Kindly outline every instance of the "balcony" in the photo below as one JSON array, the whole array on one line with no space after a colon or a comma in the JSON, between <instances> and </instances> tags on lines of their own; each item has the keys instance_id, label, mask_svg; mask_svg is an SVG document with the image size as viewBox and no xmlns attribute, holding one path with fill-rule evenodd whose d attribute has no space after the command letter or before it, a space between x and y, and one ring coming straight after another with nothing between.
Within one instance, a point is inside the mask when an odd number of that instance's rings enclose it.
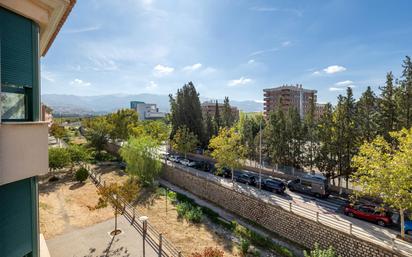
<instances>
[{"instance_id":1,"label":"balcony","mask_svg":"<svg viewBox=\"0 0 412 257\"><path fill-rule=\"evenodd\" d=\"M27 178L47 173L48 169L48 123L44 122L4 122L0 124L0 185Z\"/></svg>"}]
</instances>

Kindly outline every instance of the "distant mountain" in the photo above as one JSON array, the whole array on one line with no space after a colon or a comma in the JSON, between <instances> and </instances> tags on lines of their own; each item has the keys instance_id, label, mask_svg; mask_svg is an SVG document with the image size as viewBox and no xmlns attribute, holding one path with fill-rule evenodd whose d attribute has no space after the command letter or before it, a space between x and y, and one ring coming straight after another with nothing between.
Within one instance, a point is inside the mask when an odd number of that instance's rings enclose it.
<instances>
[{"instance_id":1,"label":"distant mountain","mask_svg":"<svg viewBox=\"0 0 412 257\"><path fill-rule=\"evenodd\" d=\"M130 108L130 101L140 101L148 103L155 103L161 112L169 112L170 108L168 95L144 94L131 95L123 94L104 95L94 96L81 96L57 94L44 94L42 97L42 102L49 106L53 109L55 114L60 114L64 115L75 114L81 115L100 114L112 112L122 108ZM254 101L242 101L230 100L231 105L238 107L241 110L245 112L256 112L262 110L262 104ZM207 98L201 98L201 102L211 100ZM218 100L219 102L223 102L223 100Z\"/></svg>"}]
</instances>

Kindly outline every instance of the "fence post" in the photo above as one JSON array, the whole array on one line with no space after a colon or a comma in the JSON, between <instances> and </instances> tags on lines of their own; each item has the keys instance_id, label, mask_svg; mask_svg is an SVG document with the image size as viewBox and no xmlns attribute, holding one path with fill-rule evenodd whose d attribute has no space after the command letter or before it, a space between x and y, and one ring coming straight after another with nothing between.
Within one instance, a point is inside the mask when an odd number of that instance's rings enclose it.
<instances>
[{"instance_id":1,"label":"fence post","mask_svg":"<svg viewBox=\"0 0 412 257\"><path fill-rule=\"evenodd\" d=\"M292 202L289 202L289 211L292 212Z\"/></svg>"},{"instance_id":2,"label":"fence post","mask_svg":"<svg viewBox=\"0 0 412 257\"><path fill-rule=\"evenodd\" d=\"M316 222L319 222L319 212L316 212Z\"/></svg>"},{"instance_id":3,"label":"fence post","mask_svg":"<svg viewBox=\"0 0 412 257\"><path fill-rule=\"evenodd\" d=\"M178 257L182 257L182 254L180 250L178 253Z\"/></svg>"},{"instance_id":4,"label":"fence post","mask_svg":"<svg viewBox=\"0 0 412 257\"><path fill-rule=\"evenodd\" d=\"M349 226L349 232L352 236L352 223L350 223Z\"/></svg>"},{"instance_id":5,"label":"fence post","mask_svg":"<svg viewBox=\"0 0 412 257\"><path fill-rule=\"evenodd\" d=\"M159 235L159 243L158 256L161 257L162 255L162 243L163 237L161 233Z\"/></svg>"},{"instance_id":6,"label":"fence post","mask_svg":"<svg viewBox=\"0 0 412 257\"><path fill-rule=\"evenodd\" d=\"M135 206L133 209L133 215L131 223L132 225L135 221Z\"/></svg>"}]
</instances>

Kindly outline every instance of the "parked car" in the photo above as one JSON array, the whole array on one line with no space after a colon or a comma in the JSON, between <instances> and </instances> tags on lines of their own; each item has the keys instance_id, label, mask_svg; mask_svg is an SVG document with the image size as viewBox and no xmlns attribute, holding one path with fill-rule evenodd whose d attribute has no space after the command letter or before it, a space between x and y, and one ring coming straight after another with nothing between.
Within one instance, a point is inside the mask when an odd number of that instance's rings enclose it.
<instances>
[{"instance_id":1,"label":"parked car","mask_svg":"<svg viewBox=\"0 0 412 257\"><path fill-rule=\"evenodd\" d=\"M256 177L251 175L246 174L242 174L240 175L235 178L235 181L249 185L255 186L256 184Z\"/></svg>"},{"instance_id":2,"label":"parked car","mask_svg":"<svg viewBox=\"0 0 412 257\"><path fill-rule=\"evenodd\" d=\"M184 159L184 158L178 155L171 155L169 158L169 160L177 163L180 163L180 160Z\"/></svg>"},{"instance_id":3,"label":"parked car","mask_svg":"<svg viewBox=\"0 0 412 257\"><path fill-rule=\"evenodd\" d=\"M232 174L231 170L228 168L225 167L219 170L220 169L217 169L215 171L215 175L227 178L231 178Z\"/></svg>"},{"instance_id":4,"label":"parked car","mask_svg":"<svg viewBox=\"0 0 412 257\"><path fill-rule=\"evenodd\" d=\"M268 191L280 194L283 194L286 188L286 186L284 182L280 180L276 179L265 179L263 180L262 181L262 189Z\"/></svg>"},{"instance_id":5,"label":"parked car","mask_svg":"<svg viewBox=\"0 0 412 257\"><path fill-rule=\"evenodd\" d=\"M412 220L406 220L405 223L404 227L405 231L405 233L411 236L412 236Z\"/></svg>"},{"instance_id":6,"label":"parked car","mask_svg":"<svg viewBox=\"0 0 412 257\"><path fill-rule=\"evenodd\" d=\"M127 164L126 162L120 162L119 165L121 170L126 170Z\"/></svg>"},{"instance_id":7,"label":"parked car","mask_svg":"<svg viewBox=\"0 0 412 257\"><path fill-rule=\"evenodd\" d=\"M188 159L181 159L180 162L181 164L186 166L191 167L195 166L196 163L195 162Z\"/></svg>"},{"instance_id":8,"label":"parked car","mask_svg":"<svg viewBox=\"0 0 412 257\"><path fill-rule=\"evenodd\" d=\"M354 217L366 220L376 223L381 226L386 226L391 224L392 222L391 215L388 211L384 210L383 211L381 207L373 206L375 205L353 204L350 204L346 205L344 210L344 214L350 216L350 217Z\"/></svg>"},{"instance_id":9,"label":"parked car","mask_svg":"<svg viewBox=\"0 0 412 257\"><path fill-rule=\"evenodd\" d=\"M195 165L192 167L194 168L202 171L209 172L211 168L211 166L209 162L205 161L195 161Z\"/></svg>"},{"instance_id":10,"label":"parked car","mask_svg":"<svg viewBox=\"0 0 412 257\"><path fill-rule=\"evenodd\" d=\"M309 174L300 178L290 181L287 186L288 186L289 190L314 195L315 197L322 198L326 198L329 196L330 192L328 186L328 182L326 177L319 175L310 175Z\"/></svg>"}]
</instances>

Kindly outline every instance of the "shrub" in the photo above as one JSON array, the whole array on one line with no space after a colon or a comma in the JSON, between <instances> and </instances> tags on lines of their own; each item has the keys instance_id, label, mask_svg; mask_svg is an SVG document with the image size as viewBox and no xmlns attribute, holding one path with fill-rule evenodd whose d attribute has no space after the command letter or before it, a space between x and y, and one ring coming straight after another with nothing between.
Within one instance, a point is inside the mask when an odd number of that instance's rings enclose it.
<instances>
[{"instance_id":1,"label":"shrub","mask_svg":"<svg viewBox=\"0 0 412 257\"><path fill-rule=\"evenodd\" d=\"M183 202L181 203L180 203L176 206L176 210L178 214L179 219L180 218L185 217L186 212L187 212L191 209L191 205L189 203Z\"/></svg>"},{"instance_id":2,"label":"shrub","mask_svg":"<svg viewBox=\"0 0 412 257\"><path fill-rule=\"evenodd\" d=\"M244 257L246 255L250 246L250 241L246 239L242 238L241 239L239 247L241 253Z\"/></svg>"},{"instance_id":3,"label":"shrub","mask_svg":"<svg viewBox=\"0 0 412 257\"><path fill-rule=\"evenodd\" d=\"M224 256L224 252L223 251L218 249L218 248L207 247L202 251L204 252L200 253L196 252L191 254L190 257L222 257Z\"/></svg>"},{"instance_id":4,"label":"shrub","mask_svg":"<svg viewBox=\"0 0 412 257\"><path fill-rule=\"evenodd\" d=\"M314 249L309 252L311 253L309 253L306 251L304 251L304 256L307 257L336 257L335 251L334 250L332 246L331 246L327 249L320 249L318 244L316 242L315 245Z\"/></svg>"},{"instance_id":5,"label":"shrub","mask_svg":"<svg viewBox=\"0 0 412 257\"><path fill-rule=\"evenodd\" d=\"M202 208L198 207L191 206L191 207L185 214L185 219L191 222L196 223L200 223L202 219L203 214L201 209Z\"/></svg>"},{"instance_id":6,"label":"shrub","mask_svg":"<svg viewBox=\"0 0 412 257\"><path fill-rule=\"evenodd\" d=\"M76 171L75 176L76 181L81 182L83 182L88 178L89 174L87 169L83 167L80 168Z\"/></svg>"}]
</instances>

